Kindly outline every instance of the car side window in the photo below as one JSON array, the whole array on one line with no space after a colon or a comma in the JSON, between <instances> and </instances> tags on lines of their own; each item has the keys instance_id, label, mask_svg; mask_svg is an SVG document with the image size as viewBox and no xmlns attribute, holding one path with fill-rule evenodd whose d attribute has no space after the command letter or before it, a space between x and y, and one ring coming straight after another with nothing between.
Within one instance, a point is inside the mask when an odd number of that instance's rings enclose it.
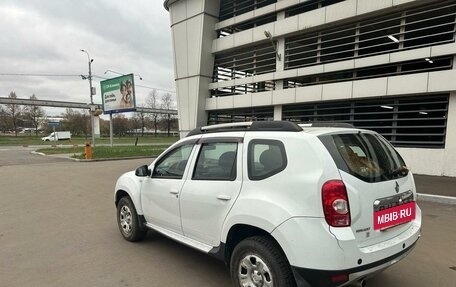
<instances>
[{"instance_id":1,"label":"car side window","mask_svg":"<svg viewBox=\"0 0 456 287\"><path fill-rule=\"evenodd\" d=\"M193 144L189 144L178 147L170 152L161 159L155 166L152 176L154 178L160 178L181 179L185 170L189 157L193 147Z\"/></svg>"},{"instance_id":2,"label":"car side window","mask_svg":"<svg viewBox=\"0 0 456 287\"><path fill-rule=\"evenodd\" d=\"M236 160L238 143L204 143L201 147L192 178L194 180L212 180L233 181L236 177Z\"/></svg>"},{"instance_id":3,"label":"car side window","mask_svg":"<svg viewBox=\"0 0 456 287\"><path fill-rule=\"evenodd\" d=\"M279 173L285 169L287 165L287 158L285 148L282 142L277 140L269 140L259 139L250 141L248 148L248 175L250 180L261 180Z\"/></svg>"}]
</instances>

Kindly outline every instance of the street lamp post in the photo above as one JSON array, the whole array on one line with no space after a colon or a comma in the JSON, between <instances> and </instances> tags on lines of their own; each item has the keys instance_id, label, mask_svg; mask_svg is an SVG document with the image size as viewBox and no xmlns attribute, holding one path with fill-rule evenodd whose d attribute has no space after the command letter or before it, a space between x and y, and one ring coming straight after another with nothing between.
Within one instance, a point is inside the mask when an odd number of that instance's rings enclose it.
<instances>
[{"instance_id":1,"label":"street lamp post","mask_svg":"<svg viewBox=\"0 0 456 287\"><path fill-rule=\"evenodd\" d=\"M95 138L94 121L94 117L92 109L93 107L94 102L93 101L93 96L92 77L92 72L91 67L92 63L94 60L92 59L87 51L83 49L82 49L79 51L86 53L88 58L89 73L88 77L90 90L90 97L91 111L90 109L91 121L92 139L92 143L94 147L95 145Z\"/></svg>"}]
</instances>

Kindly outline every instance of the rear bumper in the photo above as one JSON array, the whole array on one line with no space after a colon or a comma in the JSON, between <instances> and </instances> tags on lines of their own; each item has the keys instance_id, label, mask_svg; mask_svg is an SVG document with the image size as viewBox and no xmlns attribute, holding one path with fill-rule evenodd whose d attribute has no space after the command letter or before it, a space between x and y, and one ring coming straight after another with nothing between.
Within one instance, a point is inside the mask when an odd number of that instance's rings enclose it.
<instances>
[{"instance_id":1,"label":"rear bumper","mask_svg":"<svg viewBox=\"0 0 456 287\"><path fill-rule=\"evenodd\" d=\"M385 259L361 266L349 269L341 270L320 270L303 268L291 266L296 282L298 287L333 287L346 286L370 277L386 269L406 257L416 245L416 241L412 245L398 253ZM335 276L339 276L341 275L348 275L348 280L334 283L331 278Z\"/></svg>"}]
</instances>

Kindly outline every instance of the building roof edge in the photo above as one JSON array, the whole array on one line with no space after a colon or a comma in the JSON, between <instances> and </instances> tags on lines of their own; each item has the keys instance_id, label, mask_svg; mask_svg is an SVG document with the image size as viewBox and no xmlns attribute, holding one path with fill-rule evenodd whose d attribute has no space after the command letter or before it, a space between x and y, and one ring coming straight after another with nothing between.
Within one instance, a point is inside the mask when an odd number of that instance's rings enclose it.
<instances>
[{"instance_id":1,"label":"building roof edge","mask_svg":"<svg viewBox=\"0 0 456 287\"><path fill-rule=\"evenodd\" d=\"M163 4L165 9L169 11L169 5L177 1L178 0L164 0L164 3Z\"/></svg>"}]
</instances>

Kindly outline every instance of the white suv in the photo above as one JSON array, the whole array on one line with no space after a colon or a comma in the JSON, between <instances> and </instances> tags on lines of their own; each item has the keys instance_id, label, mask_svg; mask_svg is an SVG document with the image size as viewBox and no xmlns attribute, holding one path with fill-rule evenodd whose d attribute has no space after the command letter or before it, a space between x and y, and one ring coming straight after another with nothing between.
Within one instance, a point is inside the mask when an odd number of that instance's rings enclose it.
<instances>
[{"instance_id":1,"label":"white suv","mask_svg":"<svg viewBox=\"0 0 456 287\"><path fill-rule=\"evenodd\" d=\"M234 286L268 287L365 285L365 279L401 260L411 251L420 236L421 224L421 212L416 203L416 191L413 177L406 167L402 158L388 141L375 132L351 128L338 124L301 125L279 121L214 125L194 130L185 138L172 145L149 166L144 166L120 176L115 187L115 201L120 232L126 240L135 241L142 239L149 228L155 230L173 239L225 261L229 267Z\"/></svg>"}]
</instances>

